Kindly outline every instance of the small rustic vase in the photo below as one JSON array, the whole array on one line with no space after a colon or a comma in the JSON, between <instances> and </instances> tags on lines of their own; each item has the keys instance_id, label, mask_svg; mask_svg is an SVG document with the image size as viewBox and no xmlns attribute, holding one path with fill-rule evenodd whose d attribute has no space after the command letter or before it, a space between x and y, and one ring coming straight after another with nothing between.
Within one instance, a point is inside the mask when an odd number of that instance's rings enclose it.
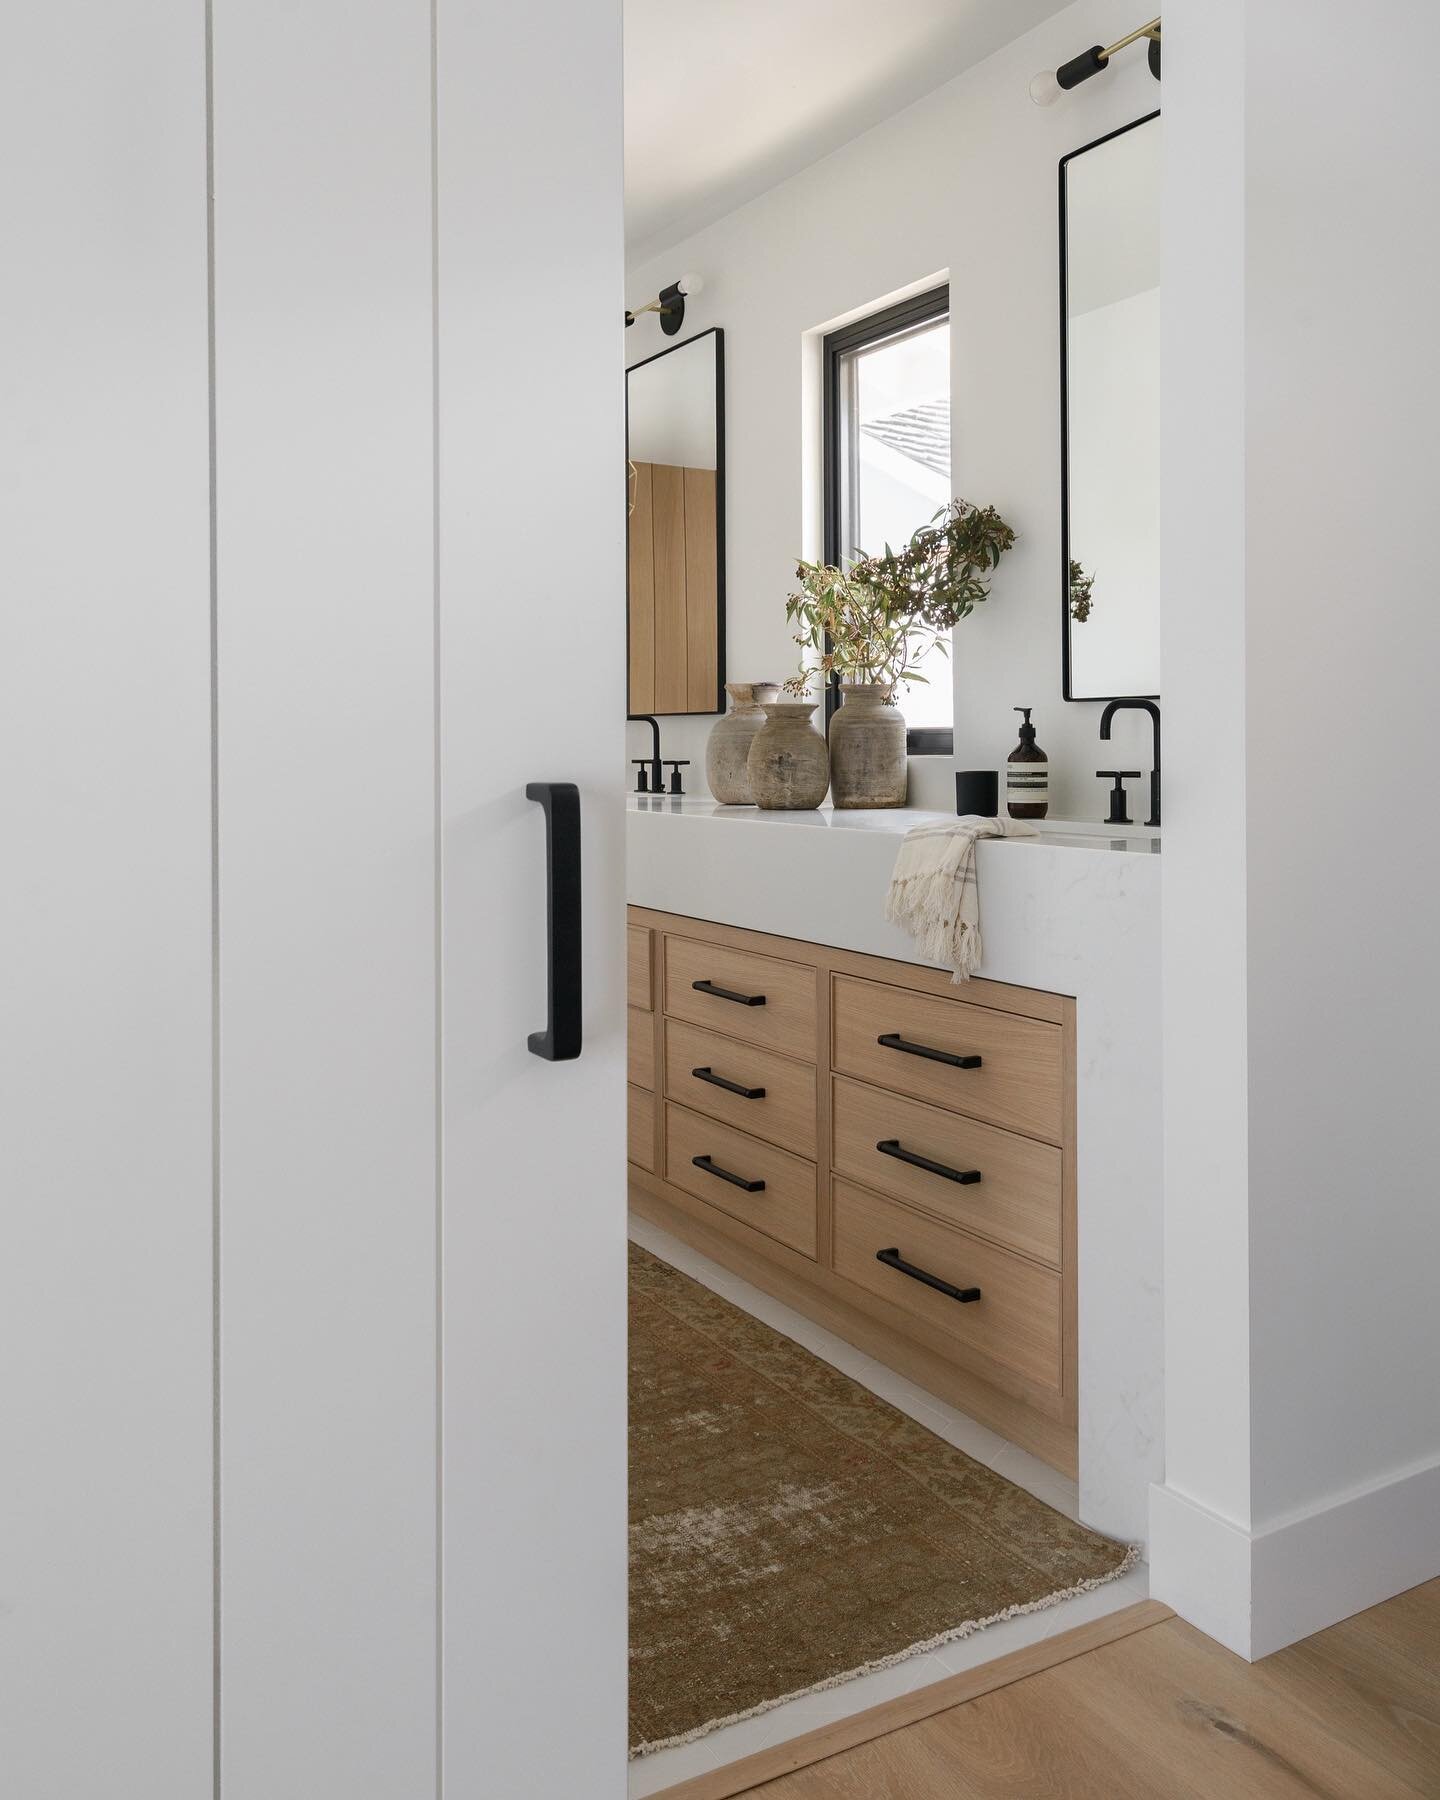
<instances>
[{"instance_id":1,"label":"small rustic vase","mask_svg":"<svg viewBox=\"0 0 1440 1800\"><path fill-rule=\"evenodd\" d=\"M902 807L906 804L908 782L905 720L898 707L887 702L884 684L841 684L842 703L831 719L829 744L833 804L836 809L876 809Z\"/></svg>"},{"instance_id":2,"label":"small rustic vase","mask_svg":"<svg viewBox=\"0 0 1440 1800\"><path fill-rule=\"evenodd\" d=\"M751 741L747 762L748 778L754 801L763 810L809 810L820 806L829 786L829 756L825 739L810 723L817 704L808 702L773 702L761 704L765 722Z\"/></svg>"},{"instance_id":3,"label":"small rustic vase","mask_svg":"<svg viewBox=\"0 0 1440 1800\"><path fill-rule=\"evenodd\" d=\"M726 805L754 804L747 767L750 744L765 722L761 704L774 702L779 687L772 683L728 683L724 684L732 702L731 708L713 727L707 739L705 765L707 783L715 800Z\"/></svg>"}]
</instances>

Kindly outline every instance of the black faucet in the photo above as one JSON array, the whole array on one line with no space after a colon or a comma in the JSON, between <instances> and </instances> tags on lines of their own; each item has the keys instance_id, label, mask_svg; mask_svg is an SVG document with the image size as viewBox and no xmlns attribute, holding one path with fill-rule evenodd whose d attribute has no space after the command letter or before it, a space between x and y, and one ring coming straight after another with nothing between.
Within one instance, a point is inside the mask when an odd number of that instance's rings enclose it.
<instances>
[{"instance_id":1,"label":"black faucet","mask_svg":"<svg viewBox=\"0 0 1440 1800\"><path fill-rule=\"evenodd\" d=\"M1161 722L1158 704L1146 699L1116 699L1107 703L1101 716L1099 735L1103 741L1110 741L1112 720L1116 712L1125 709L1143 710L1150 715L1153 731L1153 761L1151 777L1151 815L1146 822L1147 827L1158 828L1161 823Z\"/></svg>"},{"instance_id":2,"label":"black faucet","mask_svg":"<svg viewBox=\"0 0 1440 1800\"><path fill-rule=\"evenodd\" d=\"M657 718L651 715L627 715L627 722L644 722L650 725L653 736L653 747L650 762L650 790L658 794L664 791L664 782L661 755L660 729ZM646 792L644 767L637 781L637 792Z\"/></svg>"}]
</instances>

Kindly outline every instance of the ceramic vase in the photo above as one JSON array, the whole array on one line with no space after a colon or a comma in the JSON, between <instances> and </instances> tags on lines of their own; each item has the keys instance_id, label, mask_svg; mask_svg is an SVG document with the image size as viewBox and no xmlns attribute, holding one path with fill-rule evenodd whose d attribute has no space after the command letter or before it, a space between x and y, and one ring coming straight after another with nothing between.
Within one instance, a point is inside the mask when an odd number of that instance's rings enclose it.
<instances>
[{"instance_id":1,"label":"ceramic vase","mask_svg":"<svg viewBox=\"0 0 1440 1800\"><path fill-rule=\"evenodd\" d=\"M820 806L829 787L829 757L826 741L811 722L817 704L809 702L774 702L762 704L764 723L751 742L746 763L753 800L763 810L809 810Z\"/></svg>"},{"instance_id":2,"label":"ceramic vase","mask_svg":"<svg viewBox=\"0 0 1440 1800\"><path fill-rule=\"evenodd\" d=\"M754 804L747 765L751 742L765 723L761 705L775 701L778 691L777 685L772 683L728 683L724 684L733 704L711 730L706 745L705 768L707 783L715 800L726 805Z\"/></svg>"},{"instance_id":3,"label":"ceramic vase","mask_svg":"<svg viewBox=\"0 0 1440 1800\"><path fill-rule=\"evenodd\" d=\"M835 809L874 809L902 807L906 804L908 782L905 720L898 707L886 701L886 687L881 684L841 684L842 703L830 723L830 769Z\"/></svg>"}]
</instances>

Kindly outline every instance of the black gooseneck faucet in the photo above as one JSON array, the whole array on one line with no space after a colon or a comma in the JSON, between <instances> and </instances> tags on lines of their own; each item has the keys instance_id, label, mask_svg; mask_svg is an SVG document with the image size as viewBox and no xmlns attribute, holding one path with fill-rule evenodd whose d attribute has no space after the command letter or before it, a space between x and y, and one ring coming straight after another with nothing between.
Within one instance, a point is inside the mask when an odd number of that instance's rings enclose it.
<instances>
[{"instance_id":1,"label":"black gooseneck faucet","mask_svg":"<svg viewBox=\"0 0 1440 1800\"><path fill-rule=\"evenodd\" d=\"M1141 710L1149 714L1152 722L1153 738L1153 761L1151 777L1151 815L1146 822L1147 827L1159 828L1161 823L1161 722L1158 704L1146 699L1115 699L1107 703L1101 716L1099 735L1103 741L1110 741L1112 721L1116 712L1125 709Z\"/></svg>"},{"instance_id":2,"label":"black gooseneck faucet","mask_svg":"<svg viewBox=\"0 0 1440 1800\"><path fill-rule=\"evenodd\" d=\"M650 785L653 792L662 793L664 789L659 720L652 715L627 715L627 722L642 722L650 725L653 736L653 746L650 767ZM644 791L643 787L636 791Z\"/></svg>"}]
</instances>

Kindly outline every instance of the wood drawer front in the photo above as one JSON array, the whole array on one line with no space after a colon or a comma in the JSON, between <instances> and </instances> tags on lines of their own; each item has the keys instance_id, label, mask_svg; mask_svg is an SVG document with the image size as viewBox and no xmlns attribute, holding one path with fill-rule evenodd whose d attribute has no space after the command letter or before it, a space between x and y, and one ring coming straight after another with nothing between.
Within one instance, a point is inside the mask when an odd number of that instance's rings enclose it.
<instances>
[{"instance_id":1,"label":"wood drawer front","mask_svg":"<svg viewBox=\"0 0 1440 1800\"><path fill-rule=\"evenodd\" d=\"M816 1074L814 1065L798 1062L677 1019L667 1019L665 1026L665 1096L805 1157L814 1158L816 1143ZM695 1076L698 1067L750 1089L764 1089L763 1097L745 1098Z\"/></svg>"},{"instance_id":2,"label":"wood drawer front","mask_svg":"<svg viewBox=\"0 0 1440 1800\"><path fill-rule=\"evenodd\" d=\"M740 1131L674 1104L666 1104L666 1179L681 1189L812 1259L816 1250L816 1166ZM693 1165L691 1158L704 1155L734 1175L765 1182L764 1190L753 1194Z\"/></svg>"},{"instance_id":3,"label":"wood drawer front","mask_svg":"<svg viewBox=\"0 0 1440 1800\"><path fill-rule=\"evenodd\" d=\"M652 1090L656 1087L655 1073L654 1014L636 1007L629 1007L627 1015L627 1070L629 1083Z\"/></svg>"},{"instance_id":4,"label":"wood drawer front","mask_svg":"<svg viewBox=\"0 0 1440 1800\"><path fill-rule=\"evenodd\" d=\"M656 1165L655 1146L655 1096L648 1091L630 1084L627 1089L628 1111L628 1156L630 1161L653 1173Z\"/></svg>"},{"instance_id":5,"label":"wood drawer front","mask_svg":"<svg viewBox=\"0 0 1440 1800\"><path fill-rule=\"evenodd\" d=\"M833 992L833 1056L836 1070L1003 1127L1059 1143L1062 1136L1063 1078L1063 1027L1009 1013L880 983L836 975ZM981 1067L966 1069L880 1045L879 1037L896 1033L906 1042L959 1055L980 1055Z\"/></svg>"},{"instance_id":6,"label":"wood drawer front","mask_svg":"<svg viewBox=\"0 0 1440 1800\"><path fill-rule=\"evenodd\" d=\"M836 1171L1058 1268L1061 1260L1062 1154L1057 1148L843 1077L834 1078L832 1163ZM980 1182L964 1185L878 1150L881 1141L959 1171L980 1173Z\"/></svg>"},{"instance_id":7,"label":"wood drawer front","mask_svg":"<svg viewBox=\"0 0 1440 1800\"><path fill-rule=\"evenodd\" d=\"M630 1005L648 1012L653 1010L654 1000L652 983L651 932L649 928L629 925L627 929L627 1000Z\"/></svg>"},{"instance_id":8,"label":"wood drawer front","mask_svg":"<svg viewBox=\"0 0 1440 1800\"><path fill-rule=\"evenodd\" d=\"M816 973L812 967L667 934L665 964L665 1010L667 1014L813 1063L816 1057ZM706 980L719 988L748 997L764 996L764 1004L748 1005L694 989L693 983Z\"/></svg>"},{"instance_id":9,"label":"wood drawer front","mask_svg":"<svg viewBox=\"0 0 1440 1800\"><path fill-rule=\"evenodd\" d=\"M837 1274L944 1333L967 1356L988 1359L1058 1394L1062 1388L1061 1289L1058 1275L895 1202L837 1179L834 1185L834 1267ZM896 1249L903 1259L958 1287L979 1286L982 1299L963 1304L876 1260L881 1249Z\"/></svg>"}]
</instances>

